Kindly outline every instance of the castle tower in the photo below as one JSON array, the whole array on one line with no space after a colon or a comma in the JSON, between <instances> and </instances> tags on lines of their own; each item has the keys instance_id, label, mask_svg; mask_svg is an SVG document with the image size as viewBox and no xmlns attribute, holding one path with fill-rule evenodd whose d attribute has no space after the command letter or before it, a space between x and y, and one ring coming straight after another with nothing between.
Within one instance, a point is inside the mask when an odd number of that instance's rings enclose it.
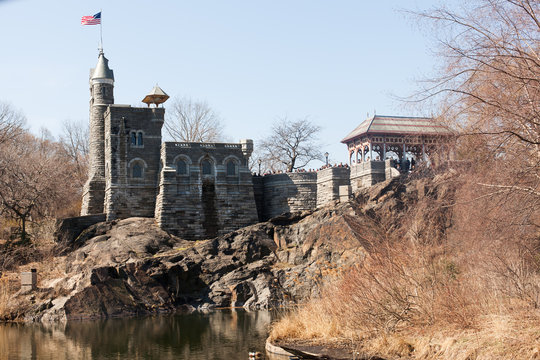
<instances>
[{"instance_id":1,"label":"castle tower","mask_svg":"<svg viewBox=\"0 0 540 360\"><path fill-rule=\"evenodd\" d=\"M113 72L108 65L108 59L106 59L102 50L100 50L97 64L95 68L90 70L90 130L89 153L89 178L84 188L81 215L98 214L104 212L105 180L105 124L104 115L109 105L114 104L114 98L113 94L114 84L114 77Z\"/></svg>"},{"instance_id":2,"label":"castle tower","mask_svg":"<svg viewBox=\"0 0 540 360\"><path fill-rule=\"evenodd\" d=\"M104 212L109 220L131 217L154 217L160 166L161 140L161 130L164 123L165 108L156 106L164 101L163 97L168 97L158 86L153 93L144 98L157 105L154 107L132 107L128 105L110 104L104 114L105 126L105 191Z\"/></svg>"}]
</instances>

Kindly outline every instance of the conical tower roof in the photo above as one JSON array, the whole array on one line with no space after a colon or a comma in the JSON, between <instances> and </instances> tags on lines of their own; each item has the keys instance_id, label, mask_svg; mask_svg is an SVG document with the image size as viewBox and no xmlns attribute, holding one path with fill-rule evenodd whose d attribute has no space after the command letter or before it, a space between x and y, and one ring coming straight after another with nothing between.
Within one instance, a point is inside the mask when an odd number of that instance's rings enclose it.
<instances>
[{"instance_id":1,"label":"conical tower roof","mask_svg":"<svg viewBox=\"0 0 540 360\"><path fill-rule=\"evenodd\" d=\"M98 59L98 62L96 66L92 71L92 75L91 78L92 80L97 79L109 79L114 81L114 76L113 71L109 68L108 64L108 60L104 55L103 51L100 51Z\"/></svg>"},{"instance_id":2,"label":"conical tower roof","mask_svg":"<svg viewBox=\"0 0 540 360\"><path fill-rule=\"evenodd\" d=\"M142 101L143 102L150 106L150 104L156 104L156 106L160 104L165 102L169 97L157 84L151 91Z\"/></svg>"}]
</instances>

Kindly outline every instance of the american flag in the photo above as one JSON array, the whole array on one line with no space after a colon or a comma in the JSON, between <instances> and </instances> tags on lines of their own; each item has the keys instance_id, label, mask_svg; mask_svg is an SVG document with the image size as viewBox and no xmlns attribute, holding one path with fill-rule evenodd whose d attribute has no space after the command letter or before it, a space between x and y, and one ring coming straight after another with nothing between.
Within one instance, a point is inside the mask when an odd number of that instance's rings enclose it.
<instances>
[{"instance_id":1,"label":"american flag","mask_svg":"<svg viewBox=\"0 0 540 360\"><path fill-rule=\"evenodd\" d=\"M94 25L101 24L101 12L98 13L92 16L83 16L81 20L81 25Z\"/></svg>"}]
</instances>

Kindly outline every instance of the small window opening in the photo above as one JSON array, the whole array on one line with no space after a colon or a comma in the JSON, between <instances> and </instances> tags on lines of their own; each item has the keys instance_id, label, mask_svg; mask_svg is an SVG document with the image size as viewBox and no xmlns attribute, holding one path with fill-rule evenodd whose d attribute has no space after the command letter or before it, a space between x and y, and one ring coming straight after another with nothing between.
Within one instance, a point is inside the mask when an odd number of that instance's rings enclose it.
<instances>
[{"instance_id":1,"label":"small window opening","mask_svg":"<svg viewBox=\"0 0 540 360\"><path fill-rule=\"evenodd\" d=\"M139 164L137 163L133 165L132 172L132 177L135 178L141 178L143 177L143 173L142 166Z\"/></svg>"},{"instance_id":2,"label":"small window opening","mask_svg":"<svg viewBox=\"0 0 540 360\"><path fill-rule=\"evenodd\" d=\"M211 175L212 173L212 165L210 161L208 160L203 160L202 163L202 171L203 175Z\"/></svg>"},{"instance_id":3,"label":"small window opening","mask_svg":"<svg viewBox=\"0 0 540 360\"><path fill-rule=\"evenodd\" d=\"M138 146L142 146L144 145L143 142L143 134L142 132L138 132L137 137L137 144Z\"/></svg>"},{"instance_id":4,"label":"small window opening","mask_svg":"<svg viewBox=\"0 0 540 360\"><path fill-rule=\"evenodd\" d=\"M232 176L236 175L236 165L233 161L229 161L227 164L226 168L227 172L227 176Z\"/></svg>"},{"instance_id":5,"label":"small window opening","mask_svg":"<svg viewBox=\"0 0 540 360\"><path fill-rule=\"evenodd\" d=\"M186 175L187 173L187 166L185 161L181 160L180 159L177 163L177 174L180 175Z\"/></svg>"}]
</instances>

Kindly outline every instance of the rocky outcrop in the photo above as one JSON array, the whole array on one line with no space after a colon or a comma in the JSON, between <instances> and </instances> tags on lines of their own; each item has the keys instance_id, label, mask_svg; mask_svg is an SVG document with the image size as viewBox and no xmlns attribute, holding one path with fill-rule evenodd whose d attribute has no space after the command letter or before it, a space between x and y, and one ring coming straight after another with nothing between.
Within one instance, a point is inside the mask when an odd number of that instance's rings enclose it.
<instances>
[{"instance_id":1,"label":"rocky outcrop","mask_svg":"<svg viewBox=\"0 0 540 360\"><path fill-rule=\"evenodd\" d=\"M63 265L64 273L40 279L38 291L32 294L19 294L12 299L5 319L24 319L30 321L64 320L90 318L102 318L175 311L179 309L203 309L224 307L271 308L305 299L317 293L321 283L362 260L370 245L364 241L370 231L380 231L374 227L373 218L382 216L393 217L409 202L426 193L426 185L405 186L398 178L358 193L352 201L341 204L335 203L317 211L288 214L208 240L188 241L173 236L160 229L151 218L132 218L92 225L63 247L69 249L66 255L56 257L53 261Z\"/></svg>"},{"instance_id":2,"label":"rocky outcrop","mask_svg":"<svg viewBox=\"0 0 540 360\"><path fill-rule=\"evenodd\" d=\"M221 307L272 308L310 296L325 276L329 275L325 270L352 263L346 256L347 250L355 253L360 250L351 233L346 231L346 224L342 217L333 215L331 210L317 214L305 213L286 215L212 239L199 241L188 241L177 238L159 229L150 218L131 218L119 221L99 223L88 228L70 244L72 249L67 256L60 256L54 259L64 264L65 275L52 279L41 279L38 292L32 295L18 294L16 306L8 317L37 321L101 318L173 311L180 308L203 309ZM328 243L329 239L340 237L340 245Z\"/></svg>"}]
</instances>

